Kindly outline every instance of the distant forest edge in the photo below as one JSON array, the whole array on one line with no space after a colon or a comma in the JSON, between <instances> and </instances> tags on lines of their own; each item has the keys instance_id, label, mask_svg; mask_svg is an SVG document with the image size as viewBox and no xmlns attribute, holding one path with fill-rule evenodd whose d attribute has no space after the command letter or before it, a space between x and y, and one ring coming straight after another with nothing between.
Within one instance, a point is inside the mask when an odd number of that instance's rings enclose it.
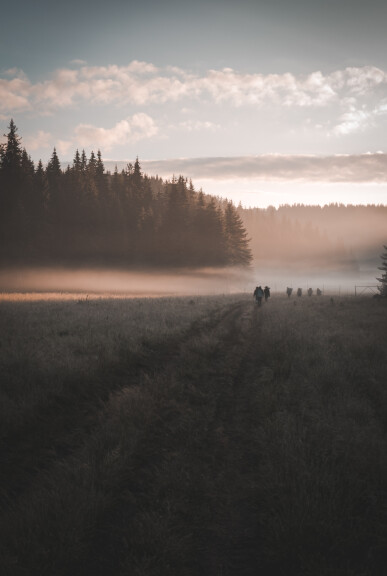
<instances>
[{"instance_id":1,"label":"distant forest edge","mask_svg":"<svg viewBox=\"0 0 387 576\"><path fill-rule=\"evenodd\" d=\"M363 264L377 262L387 239L387 205L346 205L337 203L323 206L312 206L299 204L283 205L278 208L270 207L264 209L254 208L246 209L239 206L238 212L251 240L251 245L254 261L263 264L277 262L283 266L294 265L323 268L324 267L356 270Z\"/></svg>"},{"instance_id":2,"label":"distant forest edge","mask_svg":"<svg viewBox=\"0 0 387 576\"><path fill-rule=\"evenodd\" d=\"M109 173L105 171L100 151L87 158L85 152L76 151L72 165L63 170L55 148L46 168L40 160L36 167L21 142L15 123L11 120L6 142L0 148L0 256L2 265L19 264L97 264L127 266L201 267L206 266L248 266L252 258L246 231L237 210L231 202L220 202L195 190L192 183L181 176L168 181L143 175L138 159L120 172Z\"/></svg>"},{"instance_id":3,"label":"distant forest edge","mask_svg":"<svg viewBox=\"0 0 387 576\"><path fill-rule=\"evenodd\" d=\"M357 269L360 261L378 259L382 247L387 241L387 205L356 205L330 204L325 206L291 205L263 209L236 207L229 201L196 191L192 183L182 176L169 181L143 174L138 159L121 171L106 172L100 151L88 158L77 150L71 164L62 167L55 148L46 168L40 160L36 167L21 142L15 123L11 119L5 143L0 148L0 262L3 266L24 264L99 265L134 267L156 267L248 266L252 262L257 265L263 264L323 266Z\"/></svg>"}]
</instances>

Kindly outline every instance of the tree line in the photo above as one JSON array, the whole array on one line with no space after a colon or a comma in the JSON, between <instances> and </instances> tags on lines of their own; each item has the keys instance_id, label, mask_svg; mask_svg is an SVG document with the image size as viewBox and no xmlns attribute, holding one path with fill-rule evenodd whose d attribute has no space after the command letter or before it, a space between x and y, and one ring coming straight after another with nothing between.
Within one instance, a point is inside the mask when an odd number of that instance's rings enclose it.
<instances>
[{"instance_id":1,"label":"tree line","mask_svg":"<svg viewBox=\"0 0 387 576\"><path fill-rule=\"evenodd\" d=\"M274 262L292 264L300 263L318 266L335 266L356 268L360 261L376 259L381 245L386 244L387 205L347 205L335 203L322 206L297 204L263 208L244 208L240 205L237 209L250 238L253 258L257 263Z\"/></svg>"},{"instance_id":2,"label":"tree line","mask_svg":"<svg viewBox=\"0 0 387 576\"><path fill-rule=\"evenodd\" d=\"M46 167L40 160L36 166L22 144L15 122L11 119L5 143L0 148L0 259L2 264L99 264L103 265L192 267L201 266L248 266L252 258L246 230L236 209L231 202L222 202L195 189L192 183L182 176L165 181L143 174L138 158L119 173L116 167L113 174L105 170L100 150L87 158L85 151L76 151L72 164L63 169L55 148Z\"/></svg>"}]
</instances>

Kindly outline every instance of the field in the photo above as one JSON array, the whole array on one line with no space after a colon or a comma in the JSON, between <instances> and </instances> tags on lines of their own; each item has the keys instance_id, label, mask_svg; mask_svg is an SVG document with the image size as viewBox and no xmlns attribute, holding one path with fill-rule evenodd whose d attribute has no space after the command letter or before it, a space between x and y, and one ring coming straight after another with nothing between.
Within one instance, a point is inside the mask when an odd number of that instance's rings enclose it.
<instances>
[{"instance_id":1,"label":"field","mask_svg":"<svg viewBox=\"0 0 387 576\"><path fill-rule=\"evenodd\" d=\"M387 557L387 302L366 297L287 298L275 295L259 309L249 294L223 296L140 299L103 299L81 298L70 301L0 301L0 568L4 576L157 576L246 576L261 574L265 576L384 576Z\"/></svg>"}]
</instances>

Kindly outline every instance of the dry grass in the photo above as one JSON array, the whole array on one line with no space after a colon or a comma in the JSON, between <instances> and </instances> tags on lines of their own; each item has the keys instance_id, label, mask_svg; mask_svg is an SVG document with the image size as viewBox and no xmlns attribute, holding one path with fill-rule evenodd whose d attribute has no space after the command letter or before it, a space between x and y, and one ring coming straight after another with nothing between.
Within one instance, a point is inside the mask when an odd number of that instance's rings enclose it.
<instances>
[{"instance_id":1,"label":"dry grass","mask_svg":"<svg viewBox=\"0 0 387 576\"><path fill-rule=\"evenodd\" d=\"M61 575L234 575L383 576L387 538L386 505L387 465L386 451L387 373L386 303L369 299L303 299L296 301L275 297L259 310L247 296L224 297L71 303L3 303L2 364L6 369L2 393L13 409L3 431L2 484L3 513L0 522L0 563L8 576Z\"/></svg>"}]
</instances>

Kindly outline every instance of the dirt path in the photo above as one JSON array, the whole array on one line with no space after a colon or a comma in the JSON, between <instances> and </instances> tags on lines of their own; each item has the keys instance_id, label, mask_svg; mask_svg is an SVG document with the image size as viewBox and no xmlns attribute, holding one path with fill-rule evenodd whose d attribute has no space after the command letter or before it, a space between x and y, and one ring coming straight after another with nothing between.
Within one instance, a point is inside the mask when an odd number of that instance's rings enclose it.
<instances>
[{"instance_id":1,"label":"dirt path","mask_svg":"<svg viewBox=\"0 0 387 576\"><path fill-rule=\"evenodd\" d=\"M204 327L195 326L157 375L153 373L147 385L162 392L145 438L138 445L133 455L135 475L119 488L116 503L99 520L96 537L83 564L75 563L71 568L72 574L84 574L87 565L95 575L106 574L109 569L118 574L132 568L127 548L122 542L122 534L129 535L138 556L143 558L144 566L138 567L139 573L159 573L160 565L173 567L172 571L181 574L255 574L257 563L256 527L251 509L250 488L246 483L251 455L251 422L246 416L251 410L248 388L257 363L256 336L260 328L260 320L253 303L243 302L228 309ZM152 518L152 527L146 526L152 535L140 532L147 518Z\"/></svg>"},{"instance_id":2,"label":"dirt path","mask_svg":"<svg viewBox=\"0 0 387 576\"><path fill-rule=\"evenodd\" d=\"M82 406L90 408L87 426L76 416L77 438L62 432L50 440L60 457L36 449L34 457L44 463L37 469L27 467L27 482L0 521L0 562L10 576L103 576L107 574L143 576L252 576L257 574L301 576L380 576L384 574L385 524L383 513L387 475L385 430L382 417L386 407L385 318L378 309L363 310L358 303L348 302L337 308L328 302L273 302L259 309L251 301L243 300L226 306L194 324L179 338L146 344L140 356L121 368L117 379L105 396L91 395ZM367 350L359 346L358 331L363 328L368 336L370 313L374 338ZM367 360L370 353L378 362L377 370ZM47 421L40 432L49 430Z\"/></svg>"},{"instance_id":3,"label":"dirt path","mask_svg":"<svg viewBox=\"0 0 387 576\"><path fill-rule=\"evenodd\" d=\"M91 374L89 379L72 380L64 384L66 395L55 396L43 404L39 413L35 414L21 426L2 437L0 443L0 504L16 498L27 489L36 475L50 467L51 463L69 456L83 444L85 435L91 434L100 423L101 408L109 399L111 395L124 388L137 385L139 380L172 369L178 359L184 345L219 326L226 325L230 317L239 313L239 305L234 305L218 313L211 314L208 318L195 322L186 333L178 335L163 342L145 342L139 355L130 356L120 365L105 366L103 371Z\"/></svg>"},{"instance_id":4,"label":"dirt path","mask_svg":"<svg viewBox=\"0 0 387 576\"><path fill-rule=\"evenodd\" d=\"M245 339L251 324L251 303L242 302L229 305L205 319L194 323L180 340L172 339L162 343L147 343L140 358L134 358L131 364L120 370L119 377L106 388L104 396L100 394L101 386L96 386L93 394L93 378L83 392L81 399L77 398L76 383L72 383L75 398L68 397L64 407L60 398L45 407L45 411L11 438L4 438L1 448L2 468L7 480L2 492L3 504L11 503L9 511L3 506L4 518L1 527L5 532L10 516L19 505L21 517L30 515L29 502L46 498L45 491L50 492L60 470L78 467L80 458L94 458L95 443L106 434L106 428L111 425L112 406L131 390L141 391L144 411L151 410L151 426L146 428L145 418L141 414L136 433L140 438L129 461L118 467L116 476L109 475L108 494L104 495L110 504L102 506L95 519L96 526L83 543L81 557L73 560L70 555L66 554L69 573L82 574L92 565L94 574L105 574L116 564L117 575L127 552L119 544L123 534L128 530L126 513L132 515L127 508L126 496L131 489L130 501L136 499L137 505L131 528L135 533L137 520L141 523L149 508L154 514L155 504L150 481L156 469L161 486L177 465L186 473L187 481L181 498L194 525L189 527L191 549L201 545L196 541L204 518L194 516L204 507L203 494L208 490L218 492L213 479L215 462L208 462L208 454L219 449L220 453L216 457L222 463L226 449L223 427L232 421L235 387L233 375L238 373L245 350ZM123 478L127 479L127 465L133 470L123 495L121 495ZM171 517L172 534L182 528L175 517ZM206 553L204 549L199 565L205 562ZM39 556L34 561L38 566L43 560ZM158 497L162 509L167 503ZM198 495L189 505L192 494ZM165 482L175 483L173 476ZM180 535L176 533L176 539L180 542ZM47 498L58 498L59 494ZM103 380L106 375L98 375Z\"/></svg>"}]
</instances>

